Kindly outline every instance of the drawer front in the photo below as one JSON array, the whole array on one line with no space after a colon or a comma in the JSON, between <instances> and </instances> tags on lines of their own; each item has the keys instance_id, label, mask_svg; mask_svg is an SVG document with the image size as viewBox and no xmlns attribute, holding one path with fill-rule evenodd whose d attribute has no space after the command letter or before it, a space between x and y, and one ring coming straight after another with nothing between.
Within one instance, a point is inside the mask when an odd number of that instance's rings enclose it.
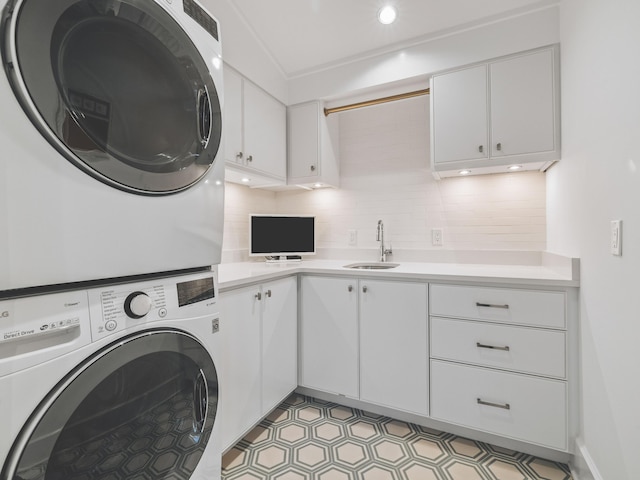
<instances>
[{"instance_id":1,"label":"drawer front","mask_svg":"<svg viewBox=\"0 0 640 480\"><path fill-rule=\"evenodd\" d=\"M430 315L484 320L554 328L565 328L565 294L561 292L535 291L484 287L449 285L430 285Z\"/></svg>"},{"instance_id":2,"label":"drawer front","mask_svg":"<svg viewBox=\"0 0 640 480\"><path fill-rule=\"evenodd\" d=\"M565 333L560 331L494 324L475 321L459 320L431 317L430 350L432 357L534 374L562 378L566 378L566 348Z\"/></svg>"},{"instance_id":3,"label":"drawer front","mask_svg":"<svg viewBox=\"0 0 640 480\"><path fill-rule=\"evenodd\" d=\"M532 377L511 373L432 360L431 365L431 417L440 420L528 442L563 451L567 451L566 383L562 381Z\"/></svg>"}]
</instances>

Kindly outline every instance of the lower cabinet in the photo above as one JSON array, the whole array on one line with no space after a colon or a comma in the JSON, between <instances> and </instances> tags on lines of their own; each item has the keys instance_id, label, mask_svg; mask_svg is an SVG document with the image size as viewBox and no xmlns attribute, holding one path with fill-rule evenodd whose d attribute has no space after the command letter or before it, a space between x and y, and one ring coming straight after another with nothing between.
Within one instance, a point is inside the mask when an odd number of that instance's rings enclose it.
<instances>
[{"instance_id":1,"label":"lower cabinet","mask_svg":"<svg viewBox=\"0 0 640 480\"><path fill-rule=\"evenodd\" d=\"M567 451L570 428L570 360L567 324L567 294L562 291L550 291L458 285L430 284L430 369L431 403L430 416L435 419L558 450Z\"/></svg>"},{"instance_id":2,"label":"lower cabinet","mask_svg":"<svg viewBox=\"0 0 640 480\"><path fill-rule=\"evenodd\" d=\"M566 381L517 374L510 372L433 360L431 360L431 416L440 420L560 450L567 450L567 422L566 411L567 389Z\"/></svg>"},{"instance_id":3,"label":"lower cabinet","mask_svg":"<svg viewBox=\"0 0 640 480\"><path fill-rule=\"evenodd\" d=\"M368 279L303 276L301 283L301 361L300 384L306 387L353 398L409 412L428 415L427 284Z\"/></svg>"},{"instance_id":4,"label":"lower cabinet","mask_svg":"<svg viewBox=\"0 0 640 480\"><path fill-rule=\"evenodd\" d=\"M265 415L297 387L297 284L295 276L258 285L222 292L220 299L221 328L220 333L224 340L224 349L222 353L222 364L224 384L221 388L220 410L224 450L231 447Z\"/></svg>"}]
</instances>

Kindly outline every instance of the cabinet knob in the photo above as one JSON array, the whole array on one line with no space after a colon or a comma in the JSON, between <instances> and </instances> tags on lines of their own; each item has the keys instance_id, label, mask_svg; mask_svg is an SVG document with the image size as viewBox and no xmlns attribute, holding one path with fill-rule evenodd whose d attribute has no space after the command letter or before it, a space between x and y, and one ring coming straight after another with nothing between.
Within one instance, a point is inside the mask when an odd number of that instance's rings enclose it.
<instances>
[{"instance_id":1,"label":"cabinet knob","mask_svg":"<svg viewBox=\"0 0 640 480\"><path fill-rule=\"evenodd\" d=\"M353 286L351 285L349 285L347 289L348 289L348 292L352 292L353 290Z\"/></svg>"},{"instance_id":2,"label":"cabinet knob","mask_svg":"<svg viewBox=\"0 0 640 480\"><path fill-rule=\"evenodd\" d=\"M310 168L310 169L313 173L316 169L316 166L315 165L311 165Z\"/></svg>"},{"instance_id":3,"label":"cabinet knob","mask_svg":"<svg viewBox=\"0 0 640 480\"><path fill-rule=\"evenodd\" d=\"M367 293L368 289L368 287L367 286L363 286L362 289L363 293Z\"/></svg>"},{"instance_id":4,"label":"cabinet knob","mask_svg":"<svg viewBox=\"0 0 640 480\"><path fill-rule=\"evenodd\" d=\"M501 143L497 143L496 148L499 151L503 150L502 149L502 147Z\"/></svg>"},{"instance_id":5,"label":"cabinet knob","mask_svg":"<svg viewBox=\"0 0 640 480\"><path fill-rule=\"evenodd\" d=\"M243 157L243 151L242 153L241 151L237 153L236 156L237 159L242 159Z\"/></svg>"},{"instance_id":6,"label":"cabinet knob","mask_svg":"<svg viewBox=\"0 0 640 480\"><path fill-rule=\"evenodd\" d=\"M252 162L253 160L253 159L252 155L248 155L250 156L247 156L247 160L248 162Z\"/></svg>"},{"instance_id":7,"label":"cabinet knob","mask_svg":"<svg viewBox=\"0 0 640 480\"><path fill-rule=\"evenodd\" d=\"M272 294L271 290L270 289L266 291L265 294L267 297L271 298Z\"/></svg>"},{"instance_id":8,"label":"cabinet knob","mask_svg":"<svg viewBox=\"0 0 640 480\"><path fill-rule=\"evenodd\" d=\"M483 153L484 148L483 145L480 145L478 148L479 153Z\"/></svg>"},{"instance_id":9,"label":"cabinet knob","mask_svg":"<svg viewBox=\"0 0 640 480\"><path fill-rule=\"evenodd\" d=\"M259 291L258 293L256 293L254 297L259 301L262 299L262 295Z\"/></svg>"}]
</instances>

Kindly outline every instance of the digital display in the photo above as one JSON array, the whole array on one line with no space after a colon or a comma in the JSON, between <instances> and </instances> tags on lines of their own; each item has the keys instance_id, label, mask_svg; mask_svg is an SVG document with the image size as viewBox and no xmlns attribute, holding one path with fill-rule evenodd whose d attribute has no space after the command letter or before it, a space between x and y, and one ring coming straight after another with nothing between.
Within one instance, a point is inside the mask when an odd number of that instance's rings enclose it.
<instances>
[{"instance_id":1,"label":"digital display","mask_svg":"<svg viewBox=\"0 0 640 480\"><path fill-rule=\"evenodd\" d=\"M250 225L251 229L250 240L250 255L276 256L315 254L315 216L284 216L252 215Z\"/></svg>"},{"instance_id":2,"label":"digital display","mask_svg":"<svg viewBox=\"0 0 640 480\"><path fill-rule=\"evenodd\" d=\"M212 276L207 278L200 279L179 283L177 285L178 303L179 307L196 303L204 300L216 298L215 297L214 281Z\"/></svg>"},{"instance_id":3,"label":"digital display","mask_svg":"<svg viewBox=\"0 0 640 480\"><path fill-rule=\"evenodd\" d=\"M201 7L193 0L184 0L183 7L185 13L195 20L199 24L217 40L219 40L218 33L218 26L216 21Z\"/></svg>"}]
</instances>

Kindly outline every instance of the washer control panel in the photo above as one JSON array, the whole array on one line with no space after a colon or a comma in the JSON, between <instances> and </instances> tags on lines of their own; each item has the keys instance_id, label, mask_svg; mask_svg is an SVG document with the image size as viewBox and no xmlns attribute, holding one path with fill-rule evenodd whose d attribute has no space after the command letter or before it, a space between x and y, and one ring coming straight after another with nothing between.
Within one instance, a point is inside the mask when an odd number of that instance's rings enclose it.
<instances>
[{"instance_id":1,"label":"washer control panel","mask_svg":"<svg viewBox=\"0 0 640 480\"><path fill-rule=\"evenodd\" d=\"M179 320L217 313L217 280L216 271L207 272L127 284L121 284L89 290L89 300L91 315L91 325L92 337L94 341L125 329L162 320Z\"/></svg>"}]
</instances>

